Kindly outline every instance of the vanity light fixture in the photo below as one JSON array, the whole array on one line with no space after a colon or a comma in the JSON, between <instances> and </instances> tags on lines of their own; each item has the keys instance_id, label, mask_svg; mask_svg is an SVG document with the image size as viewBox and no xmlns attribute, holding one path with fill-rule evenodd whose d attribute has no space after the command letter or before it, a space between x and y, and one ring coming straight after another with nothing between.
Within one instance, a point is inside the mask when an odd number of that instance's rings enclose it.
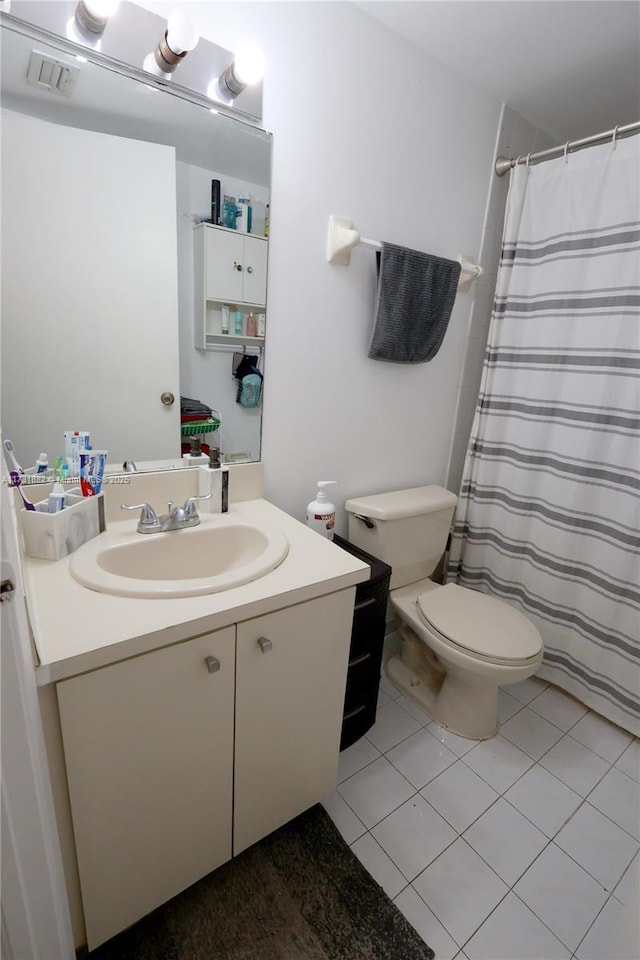
<instances>
[{"instance_id":1,"label":"vanity light fixture","mask_svg":"<svg viewBox=\"0 0 640 960\"><path fill-rule=\"evenodd\" d=\"M238 49L233 62L222 72L220 76L209 85L207 95L214 100L231 101L246 89L246 87L260 81L264 75L265 65L265 59L262 50L255 43L247 43Z\"/></svg>"},{"instance_id":2,"label":"vanity light fixture","mask_svg":"<svg viewBox=\"0 0 640 960\"><path fill-rule=\"evenodd\" d=\"M147 71L168 79L188 53L196 47L200 38L196 24L190 16L182 10L175 10L169 17L167 23L167 29L159 41L153 53L148 54L144 61L143 68Z\"/></svg>"},{"instance_id":3,"label":"vanity light fixture","mask_svg":"<svg viewBox=\"0 0 640 960\"><path fill-rule=\"evenodd\" d=\"M119 5L119 0L79 0L75 12L74 17L69 26L83 40L88 39L94 41L102 35L110 18L116 11Z\"/></svg>"}]
</instances>

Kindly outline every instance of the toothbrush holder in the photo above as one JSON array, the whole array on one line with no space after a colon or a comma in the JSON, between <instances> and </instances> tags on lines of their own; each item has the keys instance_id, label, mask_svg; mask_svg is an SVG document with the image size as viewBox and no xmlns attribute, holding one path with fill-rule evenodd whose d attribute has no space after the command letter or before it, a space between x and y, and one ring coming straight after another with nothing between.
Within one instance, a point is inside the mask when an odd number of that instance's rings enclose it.
<instances>
[{"instance_id":1,"label":"toothbrush holder","mask_svg":"<svg viewBox=\"0 0 640 960\"><path fill-rule=\"evenodd\" d=\"M104 493L91 497L81 497L67 494L65 509L53 514L48 512L48 501L43 501L35 504L35 511L20 510L20 518L26 555L33 558L49 560L59 560L71 554L80 546L106 529L104 503Z\"/></svg>"}]
</instances>

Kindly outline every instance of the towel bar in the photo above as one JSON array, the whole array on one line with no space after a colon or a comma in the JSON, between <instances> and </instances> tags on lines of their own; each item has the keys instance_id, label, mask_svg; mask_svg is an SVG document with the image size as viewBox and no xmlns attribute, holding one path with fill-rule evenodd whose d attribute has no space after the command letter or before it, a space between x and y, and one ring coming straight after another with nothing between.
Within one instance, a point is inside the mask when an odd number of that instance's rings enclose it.
<instances>
[{"instance_id":1,"label":"towel bar","mask_svg":"<svg viewBox=\"0 0 640 960\"><path fill-rule=\"evenodd\" d=\"M329 220L327 251L327 262L347 266L350 262L351 250L358 245L369 249L382 250L382 242L362 237L354 227L352 222L346 218L330 215ZM461 265L461 274L457 289L466 293L470 288L472 283L484 274L484 269L479 265L474 263L471 257L460 255L456 258Z\"/></svg>"}]
</instances>

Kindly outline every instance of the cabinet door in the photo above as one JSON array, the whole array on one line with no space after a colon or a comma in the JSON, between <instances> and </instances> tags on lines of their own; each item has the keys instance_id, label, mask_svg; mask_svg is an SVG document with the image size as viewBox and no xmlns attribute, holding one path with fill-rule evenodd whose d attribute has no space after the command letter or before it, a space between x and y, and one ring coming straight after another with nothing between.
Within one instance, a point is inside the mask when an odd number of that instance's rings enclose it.
<instances>
[{"instance_id":1,"label":"cabinet door","mask_svg":"<svg viewBox=\"0 0 640 960\"><path fill-rule=\"evenodd\" d=\"M263 239L245 236L244 241L243 266L243 298L246 302L265 306L266 300L267 270L267 242Z\"/></svg>"},{"instance_id":2,"label":"cabinet door","mask_svg":"<svg viewBox=\"0 0 640 960\"><path fill-rule=\"evenodd\" d=\"M206 230L205 281L206 298L233 304L243 301L244 251L244 235L213 228Z\"/></svg>"},{"instance_id":3,"label":"cabinet door","mask_svg":"<svg viewBox=\"0 0 640 960\"><path fill-rule=\"evenodd\" d=\"M234 649L235 628L229 628L58 683L58 694L73 821L89 948L94 948L231 858ZM207 657L218 658L221 669L209 673Z\"/></svg>"},{"instance_id":4,"label":"cabinet door","mask_svg":"<svg viewBox=\"0 0 640 960\"><path fill-rule=\"evenodd\" d=\"M239 624L237 629L234 848L235 855L317 802L330 796L335 786L355 589L350 589Z\"/></svg>"}]
</instances>

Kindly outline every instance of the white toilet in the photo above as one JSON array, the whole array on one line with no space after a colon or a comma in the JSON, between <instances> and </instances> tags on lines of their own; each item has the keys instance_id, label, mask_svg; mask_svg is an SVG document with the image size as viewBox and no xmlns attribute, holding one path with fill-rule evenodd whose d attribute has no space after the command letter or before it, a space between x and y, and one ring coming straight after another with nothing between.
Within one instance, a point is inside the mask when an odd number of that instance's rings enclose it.
<instances>
[{"instance_id":1,"label":"white toilet","mask_svg":"<svg viewBox=\"0 0 640 960\"><path fill-rule=\"evenodd\" d=\"M402 652L388 659L385 670L393 684L441 725L464 737L484 740L495 734L498 725L497 704L499 687L524 680L535 673L543 657L543 641L535 625L506 602L454 584L440 585L429 579L437 567L446 546L457 497L446 489L433 485L348 500L344 506L349 514L349 541L392 566L390 602L402 641Z\"/></svg>"}]
</instances>

